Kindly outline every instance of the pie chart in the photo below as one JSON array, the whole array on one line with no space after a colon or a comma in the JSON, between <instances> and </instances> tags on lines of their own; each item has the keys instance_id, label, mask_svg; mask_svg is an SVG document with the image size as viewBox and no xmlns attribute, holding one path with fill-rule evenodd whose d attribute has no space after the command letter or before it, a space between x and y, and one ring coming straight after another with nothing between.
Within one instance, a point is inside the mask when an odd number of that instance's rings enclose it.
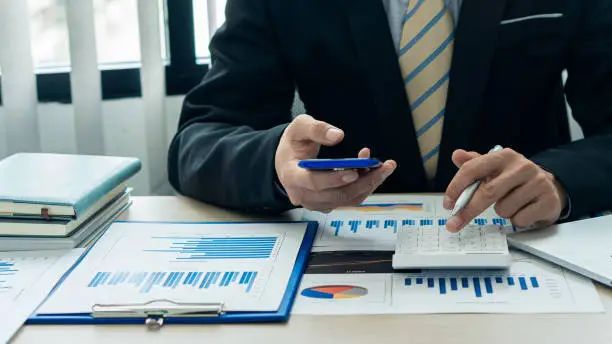
<instances>
[{"instance_id":1,"label":"pie chart","mask_svg":"<svg viewBox=\"0 0 612 344\"><path fill-rule=\"evenodd\" d=\"M344 299L357 298L367 295L367 289L362 287L349 285L326 285L324 286L317 286L304 289L301 293L302 296L310 298L323 299Z\"/></svg>"}]
</instances>

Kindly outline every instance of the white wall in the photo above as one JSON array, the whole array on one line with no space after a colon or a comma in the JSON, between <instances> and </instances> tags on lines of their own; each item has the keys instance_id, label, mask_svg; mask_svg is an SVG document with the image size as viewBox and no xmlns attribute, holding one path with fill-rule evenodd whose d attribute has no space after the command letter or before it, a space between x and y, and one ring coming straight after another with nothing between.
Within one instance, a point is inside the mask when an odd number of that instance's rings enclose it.
<instances>
[{"instance_id":1,"label":"white wall","mask_svg":"<svg viewBox=\"0 0 612 344\"><path fill-rule=\"evenodd\" d=\"M170 194L172 190L166 180L150 180L150 175L147 163L144 124L143 102L141 98L130 98L129 99L103 101L103 123L105 143L105 155L132 156L141 159L143 163L143 168L140 173L133 178L130 184L134 189L133 195ZM41 144L44 152L76 154L76 143L73 118L73 108L72 104L47 103L40 103L38 109ZM183 96L171 96L166 98L166 117L167 135L163 138L166 148L176 130ZM3 106L0 106L0 158L7 156Z\"/></svg>"}]
</instances>

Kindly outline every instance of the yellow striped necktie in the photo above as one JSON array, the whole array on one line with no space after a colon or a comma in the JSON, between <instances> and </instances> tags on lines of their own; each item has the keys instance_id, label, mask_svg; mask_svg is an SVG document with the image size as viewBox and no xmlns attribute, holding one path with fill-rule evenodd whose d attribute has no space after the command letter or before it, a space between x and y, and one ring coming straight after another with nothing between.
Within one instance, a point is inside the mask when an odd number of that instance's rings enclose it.
<instances>
[{"instance_id":1,"label":"yellow striped necktie","mask_svg":"<svg viewBox=\"0 0 612 344\"><path fill-rule=\"evenodd\" d=\"M447 95L454 36L454 25L451 15L444 4L444 0L411 0L404 17L399 51L400 65L416 131L421 156L428 179L432 180L435 176L437 166Z\"/></svg>"}]
</instances>

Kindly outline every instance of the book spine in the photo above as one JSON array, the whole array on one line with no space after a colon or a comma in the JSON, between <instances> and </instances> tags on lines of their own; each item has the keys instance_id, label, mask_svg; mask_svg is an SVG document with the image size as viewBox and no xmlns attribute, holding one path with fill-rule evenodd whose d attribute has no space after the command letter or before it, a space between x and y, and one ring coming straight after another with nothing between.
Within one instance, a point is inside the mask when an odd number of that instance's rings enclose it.
<instances>
[{"instance_id":1,"label":"book spine","mask_svg":"<svg viewBox=\"0 0 612 344\"><path fill-rule=\"evenodd\" d=\"M96 188L82 197L74 204L75 216L78 219L80 215L81 215L101 198L108 193L140 171L142 165L140 160L135 160L126 165L123 165L107 178Z\"/></svg>"}]
</instances>

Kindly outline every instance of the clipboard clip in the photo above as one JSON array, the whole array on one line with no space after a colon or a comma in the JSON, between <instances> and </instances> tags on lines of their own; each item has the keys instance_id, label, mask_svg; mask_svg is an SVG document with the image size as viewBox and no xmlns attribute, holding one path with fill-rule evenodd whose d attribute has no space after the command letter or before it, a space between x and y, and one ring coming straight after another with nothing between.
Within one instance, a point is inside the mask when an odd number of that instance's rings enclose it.
<instances>
[{"instance_id":1,"label":"clipboard clip","mask_svg":"<svg viewBox=\"0 0 612 344\"><path fill-rule=\"evenodd\" d=\"M158 330L163 326L165 317L212 317L224 315L224 303L182 303L164 299L160 299L138 304L96 304L92 306L92 316L95 318L112 318L125 317L136 318L140 317L145 318L145 324L149 330Z\"/></svg>"}]
</instances>

